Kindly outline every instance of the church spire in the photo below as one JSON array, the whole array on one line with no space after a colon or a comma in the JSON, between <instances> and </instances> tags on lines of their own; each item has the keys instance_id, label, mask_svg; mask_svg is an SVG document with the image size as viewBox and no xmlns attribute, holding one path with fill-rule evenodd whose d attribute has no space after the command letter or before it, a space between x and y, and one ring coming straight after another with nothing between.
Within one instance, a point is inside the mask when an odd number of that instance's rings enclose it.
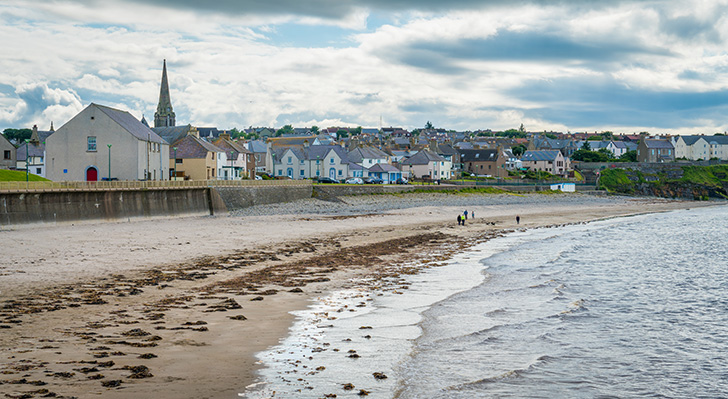
<instances>
[{"instance_id":1,"label":"church spire","mask_svg":"<svg viewBox=\"0 0 728 399\"><path fill-rule=\"evenodd\" d=\"M163 63L163 70L160 91L159 102L154 117L154 126L158 127L175 126L175 114L173 111L169 91L166 64L166 58Z\"/></svg>"}]
</instances>

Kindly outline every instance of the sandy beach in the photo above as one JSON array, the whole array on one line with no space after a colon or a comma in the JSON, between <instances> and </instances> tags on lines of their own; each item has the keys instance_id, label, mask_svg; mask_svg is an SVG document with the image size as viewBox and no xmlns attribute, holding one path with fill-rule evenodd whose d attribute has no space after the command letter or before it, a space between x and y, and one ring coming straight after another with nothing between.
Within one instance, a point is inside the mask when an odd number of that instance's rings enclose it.
<instances>
[{"instance_id":1,"label":"sandy beach","mask_svg":"<svg viewBox=\"0 0 728 399\"><path fill-rule=\"evenodd\" d=\"M293 319L289 312L305 308L318 297L334 289L350 286L354 277L368 276L376 278L416 272L417 267L428 267L468 247L508 231L588 221L612 217L706 206L714 203L567 194L493 195L440 193L346 197L340 203L314 200L245 209L228 216L4 227L0 232L3 254L0 266L0 393L12 397L77 397L234 398L256 379L256 353L278 343L286 335ZM466 209L476 217L458 227L456 216Z\"/></svg>"}]
</instances>

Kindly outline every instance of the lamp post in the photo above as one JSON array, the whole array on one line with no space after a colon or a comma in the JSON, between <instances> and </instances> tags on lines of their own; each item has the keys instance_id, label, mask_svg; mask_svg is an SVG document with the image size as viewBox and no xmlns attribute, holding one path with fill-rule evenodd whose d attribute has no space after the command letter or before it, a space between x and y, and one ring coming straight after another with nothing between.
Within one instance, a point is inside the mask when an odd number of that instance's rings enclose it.
<instances>
[{"instance_id":1,"label":"lamp post","mask_svg":"<svg viewBox=\"0 0 728 399\"><path fill-rule=\"evenodd\" d=\"M111 150L112 144L107 144L108 150L108 181L111 181Z\"/></svg>"},{"instance_id":2,"label":"lamp post","mask_svg":"<svg viewBox=\"0 0 728 399\"><path fill-rule=\"evenodd\" d=\"M234 179L233 178L233 163L234 151L231 151L230 164L230 180Z\"/></svg>"},{"instance_id":3,"label":"lamp post","mask_svg":"<svg viewBox=\"0 0 728 399\"><path fill-rule=\"evenodd\" d=\"M26 184L29 180L29 145L30 139L25 139L26 147Z\"/></svg>"},{"instance_id":4,"label":"lamp post","mask_svg":"<svg viewBox=\"0 0 728 399\"><path fill-rule=\"evenodd\" d=\"M176 180L176 163L177 147L173 147L174 154L173 171L173 175L175 182Z\"/></svg>"}]
</instances>

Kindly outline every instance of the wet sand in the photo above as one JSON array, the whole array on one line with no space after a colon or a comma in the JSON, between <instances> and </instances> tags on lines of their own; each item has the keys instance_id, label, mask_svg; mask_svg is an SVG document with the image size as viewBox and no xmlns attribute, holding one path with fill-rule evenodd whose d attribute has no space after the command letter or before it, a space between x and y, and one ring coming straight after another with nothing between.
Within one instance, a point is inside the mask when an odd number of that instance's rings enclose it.
<instances>
[{"instance_id":1,"label":"wet sand","mask_svg":"<svg viewBox=\"0 0 728 399\"><path fill-rule=\"evenodd\" d=\"M13 396L40 397L54 393L58 397L234 398L256 379L256 353L280 342L294 319L288 312L305 308L311 300L331 290L351 284L352 277L370 276L378 278L417 271L410 267L392 267L417 261L427 267L458 251L515 228L533 228L633 214L696 207L707 203L638 199L592 200L590 196L572 195L569 201L544 203L537 194L527 204L472 207L477 217L458 227L454 218L463 209L449 205L445 196L428 206L359 215L277 215L237 217L205 217L49 226L21 226L0 230L3 252L0 267L0 393ZM515 224L515 215L521 216L521 225Z\"/></svg>"}]
</instances>

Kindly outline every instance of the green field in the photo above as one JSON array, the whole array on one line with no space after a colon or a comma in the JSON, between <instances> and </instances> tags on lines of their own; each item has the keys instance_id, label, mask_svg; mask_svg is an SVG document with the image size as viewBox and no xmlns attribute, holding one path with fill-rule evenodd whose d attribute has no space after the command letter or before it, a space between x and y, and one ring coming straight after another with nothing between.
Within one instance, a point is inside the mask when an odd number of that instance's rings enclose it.
<instances>
[{"instance_id":1,"label":"green field","mask_svg":"<svg viewBox=\"0 0 728 399\"><path fill-rule=\"evenodd\" d=\"M22 171L6 170L0 168L0 181L26 181L26 172ZM51 181L44 178L33 174L28 174L28 181Z\"/></svg>"}]
</instances>

